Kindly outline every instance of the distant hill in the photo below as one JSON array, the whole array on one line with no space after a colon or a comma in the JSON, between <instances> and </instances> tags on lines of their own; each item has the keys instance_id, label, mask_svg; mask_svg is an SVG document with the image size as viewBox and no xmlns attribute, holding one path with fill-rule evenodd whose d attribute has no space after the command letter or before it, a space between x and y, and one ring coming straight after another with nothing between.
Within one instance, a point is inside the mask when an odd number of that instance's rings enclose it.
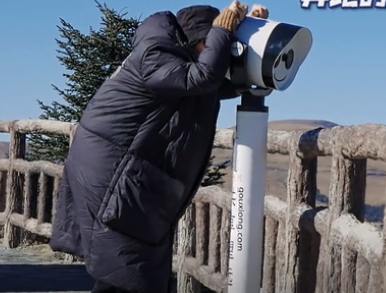
<instances>
[{"instance_id":1,"label":"distant hill","mask_svg":"<svg viewBox=\"0 0 386 293\"><path fill-rule=\"evenodd\" d=\"M293 119L291 120L283 120L273 121L269 122L269 128L273 130L285 130L289 131L296 130L308 130L322 127L325 128L331 128L339 125L333 122L322 120L311 120L297 119Z\"/></svg>"}]
</instances>

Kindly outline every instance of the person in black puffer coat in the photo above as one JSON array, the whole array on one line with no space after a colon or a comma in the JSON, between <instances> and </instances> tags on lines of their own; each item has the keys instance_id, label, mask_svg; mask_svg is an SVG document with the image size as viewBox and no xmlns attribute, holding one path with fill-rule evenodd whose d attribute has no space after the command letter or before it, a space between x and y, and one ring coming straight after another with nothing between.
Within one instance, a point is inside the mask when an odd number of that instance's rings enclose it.
<instances>
[{"instance_id":1,"label":"person in black puffer coat","mask_svg":"<svg viewBox=\"0 0 386 293\"><path fill-rule=\"evenodd\" d=\"M173 232L176 225L197 190L204 175L209 159L214 138L219 107L218 92L222 85L230 62L230 47L237 24L246 15L246 6L235 1L215 17L212 13L213 24L206 36L205 47L201 49L199 54L193 54L188 40L175 15L168 11L156 13L146 18L138 28L133 41L133 49L130 55L110 78L106 80L89 102L80 120L64 167L50 245L53 250L74 254L84 259L88 273L97 281L92 292L168 293L172 261Z\"/></svg>"}]
</instances>

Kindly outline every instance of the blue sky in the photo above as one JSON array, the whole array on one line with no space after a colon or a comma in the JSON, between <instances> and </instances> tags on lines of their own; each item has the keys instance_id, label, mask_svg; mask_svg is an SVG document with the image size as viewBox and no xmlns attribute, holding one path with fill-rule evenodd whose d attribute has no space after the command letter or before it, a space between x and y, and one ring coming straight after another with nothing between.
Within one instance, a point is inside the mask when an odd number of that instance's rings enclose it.
<instances>
[{"instance_id":1,"label":"blue sky","mask_svg":"<svg viewBox=\"0 0 386 293\"><path fill-rule=\"evenodd\" d=\"M386 82L384 71L386 67L386 9L349 10L340 8L330 9L318 9L314 7L308 10L301 9L299 0L263 0L259 2L270 9L270 19L298 24L310 28L313 34L314 43L311 51L292 86L286 91L273 93L266 102L270 107L270 119L323 119L346 125L372 122L379 123L386 123L386 94L383 86ZM56 58L56 47L55 38L59 36L56 26L59 22L59 18L63 18L77 28L87 30L88 26L98 27L100 15L93 0L3 0L0 12L0 34L1 94L0 119L14 119L37 118L40 113L36 98L48 102L59 98L52 88L51 83L63 88L65 81L62 75L63 69ZM107 5L118 10L125 9L131 17L146 16L159 10L170 10L174 12L185 6L196 4L208 4L221 8L227 6L231 1L211 0L207 2L188 0L148 0L140 1L118 0L106 0ZM235 124L235 108L239 99L223 102L218 127L229 127ZM255 3L248 0L249 5Z\"/></svg>"}]
</instances>

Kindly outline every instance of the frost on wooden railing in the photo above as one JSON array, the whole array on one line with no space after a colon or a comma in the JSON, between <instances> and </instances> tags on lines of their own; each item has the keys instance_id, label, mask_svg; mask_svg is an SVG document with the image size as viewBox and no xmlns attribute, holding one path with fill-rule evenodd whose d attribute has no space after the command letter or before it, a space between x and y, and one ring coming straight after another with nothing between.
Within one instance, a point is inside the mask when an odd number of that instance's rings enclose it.
<instances>
[{"instance_id":1,"label":"frost on wooden railing","mask_svg":"<svg viewBox=\"0 0 386 293\"><path fill-rule=\"evenodd\" d=\"M317 292L384 292L386 277L385 253L383 246L385 233L379 232L373 225L363 222L366 181L366 159L386 160L386 125L366 124L348 127L335 127L331 129L320 129L304 132L268 131L268 153L289 155L289 161L286 202L272 195L265 196L265 234L262 287L265 293L296 292L300 293ZM55 208L62 167L48 162L27 162L23 160L25 152L25 134L33 132L70 135L70 141L76 124L50 121L29 120L23 121L0 122L0 132L10 132L9 160L0 160L0 221L4 226L4 243L12 248L19 244L18 232L20 228L49 237L51 230L51 223L55 215ZM228 261L228 252L231 194L217 187L206 187L199 190L193 202L179 223L176 235L173 269L177 272L180 292L200 292L200 283L217 292L226 292ZM328 208L315 207L317 164L317 156L331 156L332 162ZM229 129L217 130L215 146L231 149L233 145L233 131ZM6 209L1 209L2 202Z\"/></svg>"},{"instance_id":2,"label":"frost on wooden railing","mask_svg":"<svg viewBox=\"0 0 386 293\"><path fill-rule=\"evenodd\" d=\"M55 206L57 194L57 189L59 185L62 171L62 167L48 162L30 162L24 161L26 150L26 134L33 133L58 134L71 135L75 127L72 123L57 122L44 120L25 120L23 121L0 121L0 132L8 132L10 135L10 143L8 155L8 160L0 160L0 168L4 177L4 171L7 171L5 193L2 194L5 199L5 208L4 212L0 213L0 222L4 222L4 244L11 248L18 246L20 243L20 227L38 235L49 236L51 232L51 220L55 213Z\"/></svg>"}]
</instances>

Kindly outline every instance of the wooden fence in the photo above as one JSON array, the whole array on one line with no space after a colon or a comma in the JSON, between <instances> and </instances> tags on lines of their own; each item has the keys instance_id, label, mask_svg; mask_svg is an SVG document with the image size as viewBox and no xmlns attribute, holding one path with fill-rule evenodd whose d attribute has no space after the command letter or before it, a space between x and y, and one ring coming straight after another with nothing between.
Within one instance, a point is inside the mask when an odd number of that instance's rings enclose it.
<instances>
[{"instance_id":1,"label":"wooden fence","mask_svg":"<svg viewBox=\"0 0 386 293\"><path fill-rule=\"evenodd\" d=\"M366 159L386 160L386 125L367 124L348 127L335 127L331 129L320 129L304 132L269 131L268 152L289 156L288 189L286 202L268 194L265 198L265 235L262 287L264 293L353 292L386 293L386 250L384 233L371 224L363 222L366 181ZM25 153L25 135L29 133L62 134L72 136L76 126L70 123L38 120L0 121L0 132L10 133L9 159L0 160L0 223L4 225L4 244L11 248L19 245L19 229L24 229L37 234L49 237L51 232L51 223L54 218L62 167L48 162L28 162L23 160ZM176 237L174 269L178 276L180 292L200 292L198 282L217 292L227 292L228 244L230 228L231 193L216 187L206 187L199 190L192 205L181 219ZM332 156L332 164L328 208L315 207L317 164L317 156ZM233 130L225 129L217 131L215 146L232 149ZM1 203L6 206L2 210Z\"/></svg>"}]
</instances>

